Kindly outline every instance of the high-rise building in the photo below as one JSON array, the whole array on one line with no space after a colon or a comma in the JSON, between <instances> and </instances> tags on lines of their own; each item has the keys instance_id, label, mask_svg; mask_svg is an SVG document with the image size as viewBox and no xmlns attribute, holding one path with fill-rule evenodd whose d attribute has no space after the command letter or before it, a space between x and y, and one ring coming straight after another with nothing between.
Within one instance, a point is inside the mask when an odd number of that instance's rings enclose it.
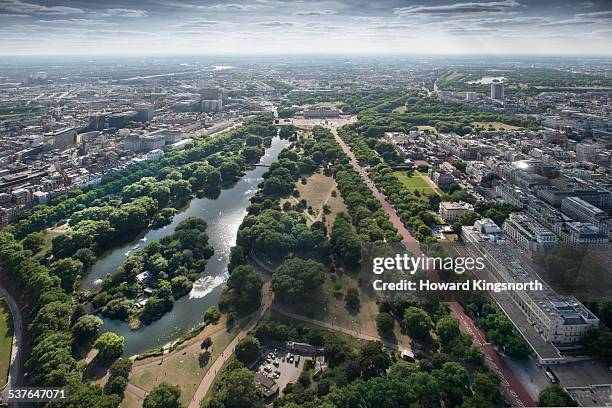
<instances>
[{"instance_id":1,"label":"high-rise building","mask_svg":"<svg viewBox=\"0 0 612 408\"><path fill-rule=\"evenodd\" d=\"M201 100L201 111L207 113L214 112L218 112L222 111L223 107L223 94L220 89L212 88L204 88L200 90Z\"/></svg>"},{"instance_id":2,"label":"high-rise building","mask_svg":"<svg viewBox=\"0 0 612 408\"><path fill-rule=\"evenodd\" d=\"M153 105L149 104L141 104L135 106L135 109L138 113L137 119L141 121L142 122L149 122L152 118L153 120L155 110L154 109Z\"/></svg>"},{"instance_id":3,"label":"high-rise building","mask_svg":"<svg viewBox=\"0 0 612 408\"><path fill-rule=\"evenodd\" d=\"M201 103L201 111L206 113L217 112L221 112L223 108L223 104L221 99L217 99L219 100L202 100Z\"/></svg>"},{"instance_id":4,"label":"high-rise building","mask_svg":"<svg viewBox=\"0 0 612 408\"><path fill-rule=\"evenodd\" d=\"M504 98L504 86L502 83L494 82L495 83L491 83L491 99L498 100L503 100Z\"/></svg>"}]
</instances>

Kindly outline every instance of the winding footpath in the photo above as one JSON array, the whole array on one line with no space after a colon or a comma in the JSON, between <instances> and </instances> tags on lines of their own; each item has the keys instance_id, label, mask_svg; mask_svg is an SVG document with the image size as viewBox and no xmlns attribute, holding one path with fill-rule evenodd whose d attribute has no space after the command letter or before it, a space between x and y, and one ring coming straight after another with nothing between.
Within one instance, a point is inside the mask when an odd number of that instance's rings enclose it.
<instances>
[{"instance_id":1,"label":"winding footpath","mask_svg":"<svg viewBox=\"0 0 612 408\"><path fill-rule=\"evenodd\" d=\"M526 389L513 372L499 355L496 349L487 341L484 333L466 313L462 306L456 302L448 302L454 317L460 321L460 330L473 336L473 344L485 354L485 364L500 376L503 396L510 402L512 407L527 407L536 406L535 402L530 396ZM344 152L349 156L352 166L360 175L377 199L402 238L402 242L413 255L420 256L425 256L420 247L419 241L414 238L406 228L395 210L384 195L376 187L365 170L359 164L351 149L338 135L337 128L333 126L329 128ZM430 279L437 280L437 276L431 274Z\"/></svg>"},{"instance_id":2,"label":"winding footpath","mask_svg":"<svg viewBox=\"0 0 612 408\"><path fill-rule=\"evenodd\" d=\"M503 394L515 407L536 406L534 402L514 374L501 358L493 346L486 341L485 335L457 302L449 302L452 313L459 321L462 332L471 334L474 339L474 343L485 355L485 363L501 376ZM272 306L274 296L268 281L263 288L262 305L246 326L241 330L209 369L199 385L187 408L199 408L211 387L216 377L232 354L236 346L256 325L263 316ZM386 198L377 188L365 170L358 162L350 147L337 135L337 127L331 126L330 129L336 140L344 152L349 156L352 166L359 174L380 204L402 238L402 242L415 256L425 256L417 239L407 230L396 211ZM381 339L325 322L288 312L279 306L274 305L274 310L289 317L311 323L332 330L338 331L360 339L382 341ZM397 344L382 342L389 347L398 348ZM268 268L255 260L257 265L267 270ZM142 390L132 390L137 393Z\"/></svg>"},{"instance_id":3,"label":"winding footpath","mask_svg":"<svg viewBox=\"0 0 612 408\"><path fill-rule=\"evenodd\" d=\"M224 365L234 352L235 348L240 341L247 336L248 333L254 329L256 325L270 307L274 298L270 283L267 281L262 289L262 303L258 311L254 315L246 326L242 329L225 349L220 357L218 357L209 369L199 384L193 397L187 408L199 408L203 399L204 399L213 383L216 376L222 369Z\"/></svg>"},{"instance_id":4,"label":"winding footpath","mask_svg":"<svg viewBox=\"0 0 612 408\"><path fill-rule=\"evenodd\" d=\"M274 304L272 310L287 317L315 325L333 331L339 332L361 340L372 341L378 341L382 343L387 347L391 349L395 349L401 351L408 348L402 346L398 343L394 343L386 341L379 336L372 336L364 333L346 328L326 322L290 312L280 305Z\"/></svg>"}]
</instances>

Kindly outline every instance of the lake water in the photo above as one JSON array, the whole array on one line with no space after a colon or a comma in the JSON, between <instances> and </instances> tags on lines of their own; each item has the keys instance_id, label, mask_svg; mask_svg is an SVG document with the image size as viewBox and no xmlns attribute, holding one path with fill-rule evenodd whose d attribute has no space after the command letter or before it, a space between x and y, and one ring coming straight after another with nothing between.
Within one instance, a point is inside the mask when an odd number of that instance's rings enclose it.
<instances>
[{"instance_id":1,"label":"lake water","mask_svg":"<svg viewBox=\"0 0 612 408\"><path fill-rule=\"evenodd\" d=\"M207 233L209 237L209 243L214 247L215 253L209 260L202 276L195 284L190 294L176 301L172 310L157 321L147 326L143 326L138 330L131 330L125 322L104 318L103 331L112 331L125 337L125 356L133 355L164 344L174 339L203 320L203 314L208 307L217 304L219 296L228 277L227 271L230 249L235 243L238 229L247 211L252 196L256 193L258 184L263 181L262 176L268 168L257 167L247 172L233 187L222 191L217 199L195 198L184 211L176 215L170 225L159 229L150 230L142 237L111 252L95 263L90 274L82 280L82 289L96 290L102 278L115 271L131 252L172 233L178 223L188 217L193 216L204 219L208 225ZM289 145L289 141L275 137L259 164L269 165L276 161L280 152Z\"/></svg>"}]
</instances>

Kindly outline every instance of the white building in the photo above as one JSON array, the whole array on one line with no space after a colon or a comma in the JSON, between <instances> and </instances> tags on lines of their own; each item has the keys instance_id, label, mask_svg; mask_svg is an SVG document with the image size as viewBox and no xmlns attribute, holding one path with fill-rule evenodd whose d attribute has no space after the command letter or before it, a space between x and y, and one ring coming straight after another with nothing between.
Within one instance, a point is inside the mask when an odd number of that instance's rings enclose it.
<instances>
[{"instance_id":1,"label":"white building","mask_svg":"<svg viewBox=\"0 0 612 408\"><path fill-rule=\"evenodd\" d=\"M475 209L471 204L460 201L461 202L441 202L439 205L439 213L446 221L451 222L457 221L461 215L469 211L473 211Z\"/></svg>"},{"instance_id":2,"label":"white building","mask_svg":"<svg viewBox=\"0 0 612 408\"><path fill-rule=\"evenodd\" d=\"M554 233L543 226L530 216L524 213L512 213L504 223L503 229L506 234L522 248L528 251L540 251L558 245L559 239Z\"/></svg>"},{"instance_id":3,"label":"white building","mask_svg":"<svg viewBox=\"0 0 612 408\"><path fill-rule=\"evenodd\" d=\"M545 296L538 297L531 297L532 301L527 310L527 315L544 339L558 345L573 345L578 343L580 339L590 331L599 327L599 319L588 309L574 298L557 296L553 297Z\"/></svg>"}]
</instances>

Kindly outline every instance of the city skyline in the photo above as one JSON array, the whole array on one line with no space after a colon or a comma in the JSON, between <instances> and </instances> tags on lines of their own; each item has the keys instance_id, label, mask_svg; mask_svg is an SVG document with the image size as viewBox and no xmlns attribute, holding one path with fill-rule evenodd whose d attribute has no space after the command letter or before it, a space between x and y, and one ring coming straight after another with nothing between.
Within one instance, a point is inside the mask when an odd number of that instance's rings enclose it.
<instances>
[{"instance_id":1,"label":"city skyline","mask_svg":"<svg viewBox=\"0 0 612 408\"><path fill-rule=\"evenodd\" d=\"M443 1L434 0L412 1L386 0L377 2L340 0L301 2L266 0L221 2L208 0L183 2L168 0L143 0L128 2L109 0L92 3L78 0L60 1L0 0L0 55L180 54L252 54L345 53L501 54L580 55L610 55L609 43L612 38L612 1L563 1L553 3L539 0Z\"/></svg>"}]
</instances>

